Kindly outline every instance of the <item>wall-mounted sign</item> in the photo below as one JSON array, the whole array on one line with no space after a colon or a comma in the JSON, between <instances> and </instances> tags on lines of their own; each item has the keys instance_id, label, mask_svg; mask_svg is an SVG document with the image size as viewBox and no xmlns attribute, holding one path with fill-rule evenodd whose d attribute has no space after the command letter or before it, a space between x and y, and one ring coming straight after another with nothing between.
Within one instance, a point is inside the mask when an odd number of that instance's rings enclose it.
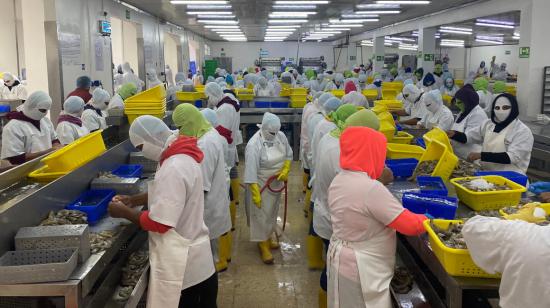
<instances>
[{"instance_id":1,"label":"wall-mounted sign","mask_svg":"<svg viewBox=\"0 0 550 308\"><path fill-rule=\"evenodd\" d=\"M269 54L268 50L260 49L260 57L268 57L269 55Z\"/></svg>"},{"instance_id":2,"label":"wall-mounted sign","mask_svg":"<svg viewBox=\"0 0 550 308\"><path fill-rule=\"evenodd\" d=\"M111 34L111 24L109 21L103 20L101 20L97 23L99 23L99 33L103 36L110 36Z\"/></svg>"},{"instance_id":3,"label":"wall-mounted sign","mask_svg":"<svg viewBox=\"0 0 550 308\"><path fill-rule=\"evenodd\" d=\"M505 53L505 55L511 55L511 51L510 50L506 50Z\"/></svg>"},{"instance_id":4,"label":"wall-mounted sign","mask_svg":"<svg viewBox=\"0 0 550 308\"><path fill-rule=\"evenodd\" d=\"M435 57L434 58L434 54L424 54L424 61L429 61L433 62Z\"/></svg>"},{"instance_id":5,"label":"wall-mounted sign","mask_svg":"<svg viewBox=\"0 0 550 308\"><path fill-rule=\"evenodd\" d=\"M130 10L126 10L126 19L130 19Z\"/></svg>"},{"instance_id":6,"label":"wall-mounted sign","mask_svg":"<svg viewBox=\"0 0 550 308\"><path fill-rule=\"evenodd\" d=\"M520 47L519 50L519 58L529 58L530 54L530 47Z\"/></svg>"},{"instance_id":7,"label":"wall-mounted sign","mask_svg":"<svg viewBox=\"0 0 550 308\"><path fill-rule=\"evenodd\" d=\"M376 61L379 62L384 61L384 56L380 56L378 54L376 57Z\"/></svg>"},{"instance_id":8,"label":"wall-mounted sign","mask_svg":"<svg viewBox=\"0 0 550 308\"><path fill-rule=\"evenodd\" d=\"M356 60L356 56L350 56L349 59L351 61L355 61Z\"/></svg>"}]
</instances>

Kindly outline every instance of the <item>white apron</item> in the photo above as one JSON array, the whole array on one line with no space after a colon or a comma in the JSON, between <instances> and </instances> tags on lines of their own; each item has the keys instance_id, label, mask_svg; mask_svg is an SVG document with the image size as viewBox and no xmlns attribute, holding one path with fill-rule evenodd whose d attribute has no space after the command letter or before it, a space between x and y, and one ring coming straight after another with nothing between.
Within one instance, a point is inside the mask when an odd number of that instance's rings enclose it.
<instances>
[{"instance_id":1,"label":"white apron","mask_svg":"<svg viewBox=\"0 0 550 308\"><path fill-rule=\"evenodd\" d=\"M453 148L454 152L459 158L466 159L470 153L477 152L481 151L481 145L477 144L468 143L464 144L451 139L451 144ZM454 122L454 123L451 129L455 131L465 133L465 125L471 115L473 111L467 116L459 123Z\"/></svg>"},{"instance_id":2,"label":"white apron","mask_svg":"<svg viewBox=\"0 0 550 308\"><path fill-rule=\"evenodd\" d=\"M247 189L246 204L250 230L250 240L255 242L268 240L274 231L275 231L280 202L281 193L272 193L267 187L261 194L262 201L260 210L252 201L252 197L249 189ZM263 145L266 150L267 160L262 164L270 167L266 168L260 163L258 178L258 184L261 190L267 181L271 176L275 175L280 171L284 164L286 156L286 146L281 142L277 142L271 147ZM279 190L284 184L276 179L270 186L274 189Z\"/></svg>"},{"instance_id":3,"label":"white apron","mask_svg":"<svg viewBox=\"0 0 550 308\"><path fill-rule=\"evenodd\" d=\"M152 232L148 232L149 240L149 251L150 273L148 288L147 303L147 307L152 308L178 308L180 297L184 281L184 275L187 267L189 248L193 246L209 240L208 236L204 236L194 241L186 239L179 234L172 228L167 232L163 234ZM155 184L150 182L149 187ZM150 205L154 203L149 202Z\"/></svg>"},{"instance_id":4,"label":"white apron","mask_svg":"<svg viewBox=\"0 0 550 308\"><path fill-rule=\"evenodd\" d=\"M396 234L394 230L385 227L381 232L374 237L368 240L360 242L354 242L342 241L333 235L330 246L327 263L331 265L327 267L329 290L334 289L334 299L329 294L329 307L335 308L344 307L352 307L346 303L346 298L339 298L339 276L340 254L343 246L353 249L355 254L363 297L366 308L391 308L390 284L394 273L396 246Z\"/></svg>"},{"instance_id":5,"label":"white apron","mask_svg":"<svg viewBox=\"0 0 550 308\"><path fill-rule=\"evenodd\" d=\"M512 127L513 125L509 124L508 126L498 133L493 132L493 129L489 129L485 132L483 145L481 150L484 152L488 152L497 153L506 152L505 138L507 133ZM521 169L515 165L511 164L501 164L481 161L481 165L483 170L496 171L515 171L525 175L525 170Z\"/></svg>"}]
</instances>

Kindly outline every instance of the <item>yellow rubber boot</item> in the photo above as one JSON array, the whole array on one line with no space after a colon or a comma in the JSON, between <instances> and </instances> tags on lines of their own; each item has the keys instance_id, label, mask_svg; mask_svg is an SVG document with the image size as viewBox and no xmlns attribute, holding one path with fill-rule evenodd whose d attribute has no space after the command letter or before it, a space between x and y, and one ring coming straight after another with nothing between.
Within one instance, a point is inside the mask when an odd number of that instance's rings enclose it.
<instances>
[{"instance_id":1,"label":"yellow rubber boot","mask_svg":"<svg viewBox=\"0 0 550 308\"><path fill-rule=\"evenodd\" d=\"M327 297L327 293L321 288L319 289L318 300L319 304L319 308L327 308L328 304Z\"/></svg>"},{"instance_id":2,"label":"yellow rubber boot","mask_svg":"<svg viewBox=\"0 0 550 308\"><path fill-rule=\"evenodd\" d=\"M234 201L236 205L239 204L239 194L240 190L239 179L237 178L235 179L231 179L230 181L230 185L234 199Z\"/></svg>"},{"instance_id":3,"label":"yellow rubber boot","mask_svg":"<svg viewBox=\"0 0 550 308\"><path fill-rule=\"evenodd\" d=\"M307 190L306 188L306 193L304 201L304 207L303 209L304 213L304 217L306 217L307 218L310 213L311 192L311 189L308 188Z\"/></svg>"},{"instance_id":4,"label":"yellow rubber boot","mask_svg":"<svg viewBox=\"0 0 550 308\"><path fill-rule=\"evenodd\" d=\"M261 242L258 243L259 251L260 249L260 254L262 261L266 264L273 264L274 260L270 250L270 241L268 238L268 240Z\"/></svg>"},{"instance_id":5,"label":"yellow rubber boot","mask_svg":"<svg viewBox=\"0 0 550 308\"><path fill-rule=\"evenodd\" d=\"M275 250L280 248L279 239L276 233L270 238L270 249Z\"/></svg>"},{"instance_id":6,"label":"yellow rubber boot","mask_svg":"<svg viewBox=\"0 0 550 308\"><path fill-rule=\"evenodd\" d=\"M228 266L226 254L227 250L227 239L226 235L222 235L218 240L218 254L219 259L215 266L218 273L222 272L226 270L227 270Z\"/></svg>"},{"instance_id":7,"label":"yellow rubber boot","mask_svg":"<svg viewBox=\"0 0 550 308\"><path fill-rule=\"evenodd\" d=\"M325 263L323 259L323 243L320 237L312 235L308 235L306 244L307 248L308 267L312 270L321 270L325 267Z\"/></svg>"},{"instance_id":8,"label":"yellow rubber boot","mask_svg":"<svg viewBox=\"0 0 550 308\"><path fill-rule=\"evenodd\" d=\"M231 262L232 256L232 234L233 233L229 232L225 235L226 238L225 257L228 263Z\"/></svg>"},{"instance_id":9,"label":"yellow rubber boot","mask_svg":"<svg viewBox=\"0 0 550 308\"><path fill-rule=\"evenodd\" d=\"M308 176L304 171L303 176L303 193L306 193L308 184Z\"/></svg>"},{"instance_id":10,"label":"yellow rubber boot","mask_svg":"<svg viewBox=\"0 0 550 308\"><path fill-rule=\"evenodd\" d=\"M236 224L236 199L232 201L230 201L230 212L232 227L231 231L235 230Z\"/></svg>"}]
</instances>

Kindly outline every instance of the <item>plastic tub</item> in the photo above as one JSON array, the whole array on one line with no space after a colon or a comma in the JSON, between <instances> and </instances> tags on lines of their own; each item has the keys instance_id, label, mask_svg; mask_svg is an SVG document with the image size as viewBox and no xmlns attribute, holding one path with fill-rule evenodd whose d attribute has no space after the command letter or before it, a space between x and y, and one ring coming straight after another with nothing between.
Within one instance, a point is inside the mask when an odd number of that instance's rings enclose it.
<instances>
[{"instance_id":1,"label":"plastic tub","mask_svg":"<svg viewBox=\"0 0 550 308\"><path fill-rule=\"evenodd\" d=\"M374 101L375 106L382 105L387 107L388 109L393 110L398 110L403 109L403 104L401 101L397 100L378 100Z\"/></svg>"},{"instance_id":2,"label":"plastic tub","mask_svg":"<svg viewBox=\"0 0 550 308\"><path fill-rule=\"evenodd\" d=\"M391 143L395 134L396 130L395 126L392 125L391 122L385 121L380 121L379 133L380 131L386 138L388 143Z\"/></svg>"},{"instance_id":3,"label":"plastic tub","mask_svg":"<svg viewBox=\"0 0 550 308\"><path fill-rule=\"evenodd\" d=\"M382 89L382 94L383 100L395 100L397 96L398 92L397 90L391 89Z\"/></svg>"},{"instance_id":4,"label":"plastic tub","mask_svg":"<svg viewBox=\"0 0 550 308\"><path fill-rule=\"evenodd\" d=\"M448 195L448 191L446 186L441 177L423 176L418 176L416 180L421 192L428 194L446 196Z\"/></svg>"},{"instance_id":5,"label":"plastic tub","mask_svg":"<svg viewBox=\"0 0 550 308\"><path fill-rule=\"evenodd\" d=\"M125 102L131 102L136 101L140 102L145 101L158 101L166 98L166 91L163 85L159 85L157 86L152 88L141 92L131 97L126 99Z\"/></svg>"},{"instance_id":6,"label":"plastic tub","mask_svg":"<svg viewBox=\"0 0 550 308\"><path fill-rule=\"evenodd\" d=\"M102 137L102 129L82 137L59 150L58 150L42 159L43 163L48 166L49 172L62 172L66 173L78 168L97 157L106 151L106 147Z\"/></svg>"},{"instance_id":7,"label":"plastic tub","mask_svg":"<svg viewBox=\"0 0 550 308\"><path fill-rule=\"evenodd\" d=\"M199 108L203 108L203 101L201 100L196 100L194 104L195 106L195 107Z\"/></svg>"},{"instance_id":8,"label":"plastic tub","mask_svg":"<svg viewBox=\"0 0 550 308\"><path fill-rule=\"evenodd\" d=\"M113 190L87 190L82 194L75 200L65 207L69 210L76 210L81 211L87 214L88 223L91 225L95 224L106 214L108 205L111 200L117 193Z\"/></svg>"},{"instance_id":9,"label":"plastic tub","mask_svg":"<svg viewBox=\"0 0 550 308\"><path fill-rule=\"evenodd\" d=\"M289 108L289 102L271 102L271 107L274 108Z\"/></svg>"},{"instance_id":10,"label":"plastic tub","mask_svg":"<svg viewBox=\"0 0 550 308\"><path fill-rule=\"evenodd\" d=\"M428 214L436 218L450 219L454 219L458 205L458 198L431 194L407 192L402 195L402 202L403 206L412 212L419 214Z\"/></svg>"},{"instance_id":11,"label":"plastic tub","mask_svg":"<svg viewBox=\"0 0 550 308\"><path fill-rule=\"evenodd\" d=\"M423 156L419 159L419 164L425 161L438 161L437 165L431 175L434 176L438 176L445 180L448 180L455 168L458 163L458 157L452 153L449 149L440 142L434 139L428 146Z\"/></svg>"},{"instance_id":12,"label":"plastic tub","mask_svg":"<svg viewBox=\"0 0 550 308\"><path fill-rule=\"evenodd\" d=\"M546 213L547 216L550 215L550 203L540 203L536 202L538 203L537 206L538 207L542 208ZM500 209L499 212L501 216L505 219L509 219L507 218L509 214L508 214L502 209Z\"/></svg>"},{"instance_id":13,"label":"plastic tub","mask_svg":"<svg viewBox=\"0 0 550 308\"><path fill-rule=\"evenodd\" d=\"M445 145L448 150L452 153L454 153L454 151L446 132L436 127L424 134L423 138L425 142L426 146L429 146L432 141L436 140Z\"/></svg>"},{"instance_id":14,"label":"plastic tub","mask_svg":"<svg viewBox=\"0 0 550 308\"><path fill-rule=\"evenodd\" d=\"M291 88L290 91L291 96L298 95L307 95L307 89L305 88Z\"/></svg>"},{"instance_id":15,"label":"plastic tub","mask_svg":"<svg viewBox=\"0 0 550 308\"><path fill-rule=\"evenodd\" d=\"M69 173L67 172L53 172L49 170L48 166L44 166L40 168L36 170L35 170L28 174L28 177L34 181L42 183L48 183L53 181Z\"/></svg>"},{"instance_id":16,"label":"plastic tub","mask_svg":"<svg viewBox=\"0 0 550 308\"><path fill-rule=\"evenodd\" d=\"M406 178L411 177L418 163L418 160L413 158L409 158L407 159L394 159L386 160L386 166L393 171L392 172L395 177L404 177Z\"/></svg>"},{"instance_id":17,"label":"plastic tub","mask_svg":"<svg viewBox=\"0 0 550 308\"><path fill-rule=\"evenodd\" d=\"M255 101L255 108L270 108L270 102L259 101Z\"/></svg>"},{"instance_id":18,"label":"plastic tub","mask_svg":"<svg viewBox=\"0 0 550 308\"><path fill-rule=\"evenodd\" d=\"M455 187L457 195L461 202L462 202L475 211L492 210L498 210L505 207L518 205L521 198L522 193L526 191L526 188L512 181L501 176L489 175L491 176L486 176L462 178L455 178L450 181ZM492 183L500 185L506 185L512 189L510 190L495 191L483 192L478 192L472 191L457 182L464 180L472 180L477 178L482 178Z\"/></svg>"},{"instance_id":19,"label":"plastic tub","mask_svg":"<svg viewBox=\"0 0 550 308\"><path fill-rule=\"evenodd\" d=\"M0 105L0 113L5 113L10 112L11 108L9 105Z\"/></svg>"},{"instance_id":20,"label":"plastic tub","mask_svg":"<svg viewBox=\"0 0 550 308\"><path fill-rule=\"evenodd\" d=\"M370 101L376 100L378 97L378 90L376 89L367 89L362 91L362 94Z\"/></svg>"},{"instance_id":21,"label":"plastic tub","mask_svg":"<svg viewBox=\"0 0 550 308\"><path fill-rule=\"evenodd\" d=\"M331 90L330 92L336 97L341 99L345 94L345 90Z\"/></svg>"},{"instance_id":22,"label":"plastic tub","mask_svg":"<svg viewBox=\"0 0 550 308\"><path fill-rule=\"evenodd\" d=\"M391 142L393 143L404 144L411 144L411 143L414 138L414 136L413 136L408 133L404 131L399 131L399 129L396 133L395 137L394 135Z\"/></svg>"},{"instance_id":23,"label":"plastic tub","mask_svg":"<svg viewBox=\"0 0 550 308\"><path fill-rule=\"evenodd\" d=\"M446 272L452 276L472 277L489 278L499 278L501 274L488 274L475 264L470 255L468 249L458 249L450 248L444 245L430 225L430 220L425 220L423 223L426 230L429 236L429 242L433 252L440 262ZM435 219L431 222L439 228L444 230L448 229L450 223L462 223L462 221L456 220L445 220Z\"/></svg>"},{"instance_id":24,"label":"plastic tub","mask_svg":"<svg viewBox=\"0 0 550 308\"><path fill-rule=\"evenodd\" d=\"M193 101L193 102L200 99L203 94L199 92L176 92L176 100L183 101Z\"/></svg>"},{"instance_id":25,"label":"plastic tub","mask_svg":"<svg viewBox=\"0 0 550 308\"><path fill-rule=\"evenodd\" d=\"M302 108L307 104L307 100L306 99L302 100L301 99L297 100L295 100L291 98L290 107L295 108Z\"/></svg>"},{"instance_id":26,"label":"plastic tub","mask_svg":"<svg viewBox=\"0 0 550 308\"><path fill-rule=\"evenodd\" d=\"M133 123L134 120L140 116L145 115L150 115L161 119L164 117L165 113L164 110L163 112L155 113L137 114L127 114L127 119L128 117L129 124Z\"/></svg>"},{"instance_id":27,"label":"plastic tub","mask_svg":"<svg viewBox=\"0 0 550 308\"><path fill-rule=\"evenodd\" d=\"M421 138L417 138L415 139L416 145L417 145L425 149L426 147L425 141Z\"/></svg>"},{"instance_id":28,"label":"plastic tub","mask_svg":"<svg viewBox=\"0 0 550 308\"><path fill-rule=\"evenodd\" d=\"M387 112L388 110L387 106L383 105L376 105L371 109L376 115L380 114L384 112Z\"/></svg>"},{"instance_id":29,"label":"plastic tub","mask_svg":"<svg viewBox=\"0 0 550 308\"><path fill-rule=\"evenodd\" d=\"M142 165L135 164L131 165L130 164L126 165L121 165L111 172L111 173L120 177L127 178L141 177L143 169Z\"/></svg>"},{"instance_id":30,"label":"plastic tub","mask_svg":"<svg viewBox=\"0 0 550 308\"><path fill-rule=\"evenodd\" d=\"M422 157L425 151L424 149L418 146L402 144L387 143L387 159L397 159L414 158L418 160Z\"/></svg>"},{"instance_id":31,"label":"plastic tub","mask_svg":"<svg viewBox=\"0 0 550 308\"><path fill-rule=\"evenodd\" d=\"M479 171L475 173L475 176L496 175L504 177L518 184L523 186L527 186L528 181L528 177L527 176L517 172L511 171Z\"/></svg>"}]
</instances>

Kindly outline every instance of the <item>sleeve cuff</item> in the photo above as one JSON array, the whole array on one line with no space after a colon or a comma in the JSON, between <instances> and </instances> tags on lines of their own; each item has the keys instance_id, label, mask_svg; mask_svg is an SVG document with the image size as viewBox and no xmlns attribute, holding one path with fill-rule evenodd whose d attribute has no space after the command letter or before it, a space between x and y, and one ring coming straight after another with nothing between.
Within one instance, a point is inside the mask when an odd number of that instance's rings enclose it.
<instances>
[{"instance_id":1,"label":"sleeve cuff","mask_svg":"<svg viewBox=\"0 0 550 308\"><path fill-rule=\"evenodd\" d=\"M452 137L451 138L451 139L463 144L466 144L467 142L467 138L466 134L465 134L461 132L455 132L454 136Z\"/></svg>"},{"instance_id":2,"label":"sleeve cuff","mask_svg":"<svg viewBox=\"0 0 550 308\"><path fill-rule=\"evenodd\" d=\"M504 152L497 153L487 152L482 152L481 155L481 160L487 162L497 163L502 164L511 164L511 161L509 156L508 153Z\"/></svg>"}]
</instances>

